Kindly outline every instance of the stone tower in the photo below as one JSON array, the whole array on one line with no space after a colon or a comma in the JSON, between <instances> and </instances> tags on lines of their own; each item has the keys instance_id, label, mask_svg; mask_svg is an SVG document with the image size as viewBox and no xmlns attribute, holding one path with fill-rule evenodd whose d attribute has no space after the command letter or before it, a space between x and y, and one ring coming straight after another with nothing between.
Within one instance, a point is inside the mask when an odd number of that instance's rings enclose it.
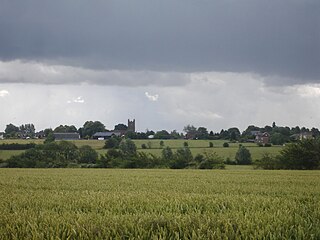
<instances>
[{"instance_id":1,"label":"stone tower","mask_svg":"<svg viewBox=\"0 0 320 240\"><path fill-rule=\"evenodd\" d=\"M128 127L127 131L135 132L135 119L132 120L134 121L130 121L130 119L128 119Z\"/></svg>"}]
</instances>

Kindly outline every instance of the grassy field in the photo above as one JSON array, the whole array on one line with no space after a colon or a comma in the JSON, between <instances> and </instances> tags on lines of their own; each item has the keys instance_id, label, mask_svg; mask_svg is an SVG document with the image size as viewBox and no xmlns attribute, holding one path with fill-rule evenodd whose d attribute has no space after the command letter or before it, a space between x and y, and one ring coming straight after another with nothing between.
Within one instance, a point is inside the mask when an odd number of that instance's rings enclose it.
<instances>
[{"instance_id":1,"label":"grassy field","mask_svg":"<svg viewBox=\"0 0 320 240\"><path fill-rule=\"evenodd\" d=\"M320 171L270 171L250 170L250 167L241 167L233 166L228 170L201 171L197 170L165 170L75 169L0 169L0 239L320 239Z\"/></svg>"},{"instance_id":2,"label":"grassy field","mask_svg":"<svg viewBox=\"0 0 320 240\"><path fill-rule=\"evenodd\" d=\"M164 146L170 146L174 151L178 148L183 147L184 142L187 142L189 147L194 156L199 153L210 152L215 152L219 155L225 159L227 158L234 159L234 158L239 146L239 143L230 143L228 148L223 148L223 143L227 141L224 140L164 140ZM242 145L246 147L250 150L253 160L259 159L264 153L268 153L274 155L278 154L282 148L282 146L263 147L259 147L253 143L242 143ZM160 140L134 140L135 143L139 151L143 151L149 153L151 153L157 156L161 156ZM107 150L103 149L105 141L91 140L79 140L75 141L70 141L79 147L84 145L88 145L99 152L100 154L104 154ZM33 142L37 144L42 144L44 140L34 140L31 139L27 140L1 140L0 144L5 143L28 143ZM16 155L21 153L23 151L16 151L0 150L0 159L6 160L11 156ZM148 147L148 149L140 149L142 144L146 144ZM213 142L213 148L209 148L209 142ZM150 145L151 149L149 149Z\"/></svg>"}]
</instances>

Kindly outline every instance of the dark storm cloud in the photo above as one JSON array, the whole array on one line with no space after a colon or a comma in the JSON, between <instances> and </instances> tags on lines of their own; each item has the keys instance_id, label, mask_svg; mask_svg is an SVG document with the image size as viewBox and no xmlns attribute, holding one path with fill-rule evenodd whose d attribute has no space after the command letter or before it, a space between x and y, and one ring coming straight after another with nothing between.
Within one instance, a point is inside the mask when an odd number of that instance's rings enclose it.
<instances>
[{"instance_id":1,"label":"dark storm cloud","mask_svg":"<svg viewBox=\"0 0 320 240\"><path fill-rule=\"evenodd\" d=\"M271 0L267 1L249 0L85 0L27 0L23 1L2 0L0 10L0 59L5 60L23 59L27 60L51 62L55 64L77 65L85 68L188 72L197 71L217 71L252 72L267 76L280 76L283 84L318 82L320 77L320 2L316 0ZM277 78L273 77L266 81L273 84L280 83Z\"/></svg>"}]
</instances>

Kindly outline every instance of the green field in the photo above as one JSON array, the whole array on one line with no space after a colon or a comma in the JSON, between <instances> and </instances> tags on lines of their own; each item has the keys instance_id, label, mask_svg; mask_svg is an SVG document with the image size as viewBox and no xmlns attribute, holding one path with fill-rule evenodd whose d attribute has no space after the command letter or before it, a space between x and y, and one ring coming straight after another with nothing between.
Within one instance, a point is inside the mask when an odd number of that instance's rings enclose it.
<instances>
[{"instance_id":1,"label":"green field","mask_svg":"<svg viewBox=\"0 0 320 240\"><path fill-rule=\"evenodd\" d=\"M193 170L153 170L87 169L0 169L0 239L169 239L320 239L320 171L270 171L252 170L248 167L233 166L228 170L213 170L209 171Z\"/></svg>"},{"instance_id":2,"label":"green field","mask_svg":"<svg viewBox=\"0 0 320 240\"><path fill-rule=\"evenodd\" d=\"M239 146L239 143L229 143L231 147L225 148L222 146L225 141L226 140L164 140L164 146L170 146L174 151L178 148L183 147L184 142L188 142L188 145L194 155L199 153L210 152L215 152L219 155L225 159L227 158L234 159L234 158ZM278 154L282 148L282 146L262 147L258 147L257 144L251 143L240 143L244 146L248 148L251 153L253 160L259 159L264 153L268 153L274 155ZM134 140L135 143L139 151L143 151L149 153L151 153L157 156L161 155L160 140ZM75 141L70 141L79 147L84 145L88 145L99 152L100 154L104 154L107 150L103 149L105 141L91 140L79 140ZM0 150L0 159L6 160L13 155L17 155L23 151L7 150ZM5 143L28 143L33 142L37 144L42 144L44 140L22 140L1 140L0 144ZM149 147L146 149L141 149L141 144L145 144ZM213 148L209 148L209 142L213 142ZM149 146L151 146L150 150Z\"/></svg>"}]
</instances>

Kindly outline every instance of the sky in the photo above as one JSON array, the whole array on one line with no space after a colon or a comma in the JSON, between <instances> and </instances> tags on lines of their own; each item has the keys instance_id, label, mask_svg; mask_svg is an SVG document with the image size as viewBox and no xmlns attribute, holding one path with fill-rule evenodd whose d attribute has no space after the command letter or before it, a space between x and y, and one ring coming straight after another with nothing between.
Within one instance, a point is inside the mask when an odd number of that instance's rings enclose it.
<instances>
[{"instance_id":1,"label":"sky","mask_svg":"<svg viewBox=\"0 0 320 240\"><path fill-rule=\"evenodd\" d=\"M80 127L88 120L101 121L110 130L118 123L127 123L127 119L136 119L137 131L154 130L181 130L188 124L205 127L216 132L232 127L237 127L243 130L249 125L266 126L275 122L280 126L293 126L320 127L320 1L316 0L138 0L23 0L1 0L0 17L0 131L4 131L7 124L12 123L16 125L34 123L37 130L64 124Z\"/></svg>"}]
</instances>

